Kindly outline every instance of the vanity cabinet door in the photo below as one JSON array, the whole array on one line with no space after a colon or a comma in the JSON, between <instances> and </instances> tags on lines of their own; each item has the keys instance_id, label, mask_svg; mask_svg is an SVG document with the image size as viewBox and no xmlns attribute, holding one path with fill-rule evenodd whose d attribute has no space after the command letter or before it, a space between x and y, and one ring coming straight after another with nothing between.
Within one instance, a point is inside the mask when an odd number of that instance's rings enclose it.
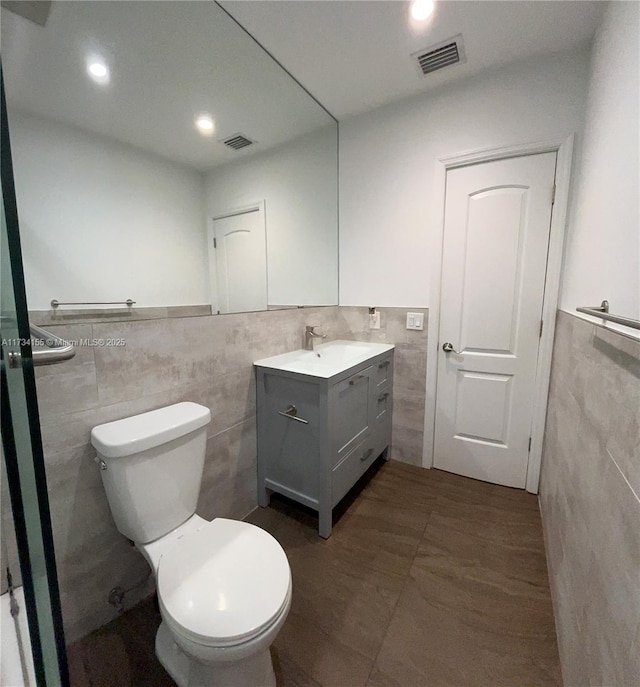
<instances>
[{"instance_id":1,"label":"vanity cabinet door","mask_svg":"<svg viewBox=\"0 0 640 687\"><path fill-rule=\"evenodd\" d=\"M258 425L260 448L260 459L259 472L266 485L290 496L299 495L307 505L318 500L320 455L319 448L320 420L319 416L320 392L317 384L266 373L259 381Z\"/></svg>"},{"instance_id":2,"label":"vanity cabinet door","mask_svg":"<svg viewBox=\"0 0 640 687\"><path fill-rule=\"evenodd\" d=\"M344 459L356 446L370 436L374 419L372 408L372 391L374 380L374 367L371 366L332 386L330 393L332 462L334 466Z\"/></svg>"}]
</instances>

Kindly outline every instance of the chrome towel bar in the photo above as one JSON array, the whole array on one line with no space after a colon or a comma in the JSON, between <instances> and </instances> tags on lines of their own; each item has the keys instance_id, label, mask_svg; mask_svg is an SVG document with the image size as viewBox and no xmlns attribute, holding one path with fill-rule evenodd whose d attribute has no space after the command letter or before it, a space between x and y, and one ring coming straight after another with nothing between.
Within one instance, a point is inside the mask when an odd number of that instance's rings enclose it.
<instances>
[{"instance_id":1,"label":"chrome towel bar","mask_svg":"<svg viewBox=\"0 0 640 687\"><path fill-rule=\"evenodd\" d=\"M99 305L125 305L129 307L137 303L131 299L127 299L126 301L116 302L61 302L54 298L50 303L52 308L56 308L60 306L76 306Z\"/></svg>"},{"instance_id":2,"label":"chrome towel bar","mask_svg":"<svg viewBox=\"0 0 640 687\"><path fill-rule=\"evenodd\" d=\"M43 349L34 349L32 344L32 356L34 366L38 366L59 363L70 359L74 357L76 353L75 346L71 343L66 341L35 325L30 324L30 333L34 338L44 342L47 348Z\"/></svg>"},{"instance_id":3,"label":"chrome towel bar","mask_svg":"<svg viewBox=\"0 0 640 687\"><path fill-rule=\"evenodd\" d=\"M577 307L575 311L596 317L635 329L640 329L640 320L609 314L609 303L607 300L603 300L600 306L586 307Z\"/></svg>"}]
</instances>

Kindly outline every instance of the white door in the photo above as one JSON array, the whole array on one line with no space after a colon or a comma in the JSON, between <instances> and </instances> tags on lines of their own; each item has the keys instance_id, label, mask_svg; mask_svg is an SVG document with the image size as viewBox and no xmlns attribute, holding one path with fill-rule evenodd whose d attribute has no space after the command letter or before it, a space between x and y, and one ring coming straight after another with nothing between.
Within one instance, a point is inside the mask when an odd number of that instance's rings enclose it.
<instances>
[{"instance_id":1,"label":"white door","mask_svg":"<svg viewBox=\"0 0 640 687\"><path fill-rule=\"evenodd\" d=\"M267 309L267 277L266 236L263 206L259 204L254 207L214 219L210 247L215 265L217 292L214 296L214 302L221 313L256 311Z\"/></svg>"},{"instance_id":2,"label":"white door","mask_svg":"<svg viewBox=\"0 0 640 687\"><path fill-rule=\"evenodd\" d=\"M533 406L556 163L556 153L547 153L477 164L447 172L438 361L434 466L458 474L513 487L525 488Z\"/></svg>"}]
</instances>

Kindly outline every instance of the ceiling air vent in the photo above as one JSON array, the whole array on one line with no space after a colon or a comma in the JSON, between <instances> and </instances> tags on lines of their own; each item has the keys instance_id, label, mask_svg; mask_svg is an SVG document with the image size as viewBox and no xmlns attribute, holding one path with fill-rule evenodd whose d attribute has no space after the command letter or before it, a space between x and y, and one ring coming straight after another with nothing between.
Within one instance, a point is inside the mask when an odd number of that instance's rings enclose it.
<instances>
[{"instance_id":1,"label":"ceiling air vent","mask_svg":"<svg viewBox=\"0 0 640 687\"><path fill-rule=\"evenodd\" d=\"M452 65L465 62L464 48L461 34L460 34L440 43L417 52L411 55L417 62L421 74L426 75Z\"/></svg>"},{"instance_id":2,"label":"ceiling air vent","mask_svg":"<svg viewBox=\"0 0 640 687\"><path fill-rule=\"evenodd\" d=\"M239 150L255 143L255 142L239 132L223 140L223 144L235 150Z\"/></svg>"}]
</instances>

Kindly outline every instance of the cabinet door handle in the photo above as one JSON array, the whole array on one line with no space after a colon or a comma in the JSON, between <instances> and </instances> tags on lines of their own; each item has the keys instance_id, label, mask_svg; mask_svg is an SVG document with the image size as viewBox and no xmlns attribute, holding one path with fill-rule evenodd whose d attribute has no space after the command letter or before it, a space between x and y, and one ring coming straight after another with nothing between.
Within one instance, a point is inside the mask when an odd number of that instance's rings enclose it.
<instances>
[{"instance_id":1,"label":"cabinet door handle","mask_svg":"<svg viewBox=\"0 0 640 687\"><path fill-rule=\"evenodd\" d=\"M358 382L366 377L365 375L359 375L353 379L349 380L349 385L354 385Z\"/></svg>"},{"instance_id":2,"label":"cabinet door handle","mask_svg":"<svg viewBox=\"0 0 640 687\"><path fill-rule=\"evenodd\" d=\"M391 361L387 360L378 365L379 370L380 369L383 369L389 366Z\"/></svg>"},{"instance_id":3,"label":"cabinet door handle","mask_svg":"<svg viewBox=\"0 0 640 687\"><path fill-rule=\"evenodd\" d=\"M363 462L367 460L372 454L373 452L373 448L369 448L363 455L360 459Z\"/></svg>"},{"instance_id":4,"label":"cabinet door handle","mask_svg":"<svg viewBox=\"0 0 640 687\"><path fill-rule=\"evenodd\" d=\"M308 420L302 418L297 416L297 409L295 405L291 405L284 411L279 411L278 414L289 419L291 419L304 424L308 424Z\"/></svg>"},{"instance_id":5,"label":"cabinet door handle","mask_svg":"<svg viewBox=\"0 0 640 687\"><path fill-rule=\"evenodd\" d=\"M390 396L389 392L386 392L382 394L382 395L378 397L378 403L380 403L387 400L386 399Z\"/></svg>"}]
</instances>

